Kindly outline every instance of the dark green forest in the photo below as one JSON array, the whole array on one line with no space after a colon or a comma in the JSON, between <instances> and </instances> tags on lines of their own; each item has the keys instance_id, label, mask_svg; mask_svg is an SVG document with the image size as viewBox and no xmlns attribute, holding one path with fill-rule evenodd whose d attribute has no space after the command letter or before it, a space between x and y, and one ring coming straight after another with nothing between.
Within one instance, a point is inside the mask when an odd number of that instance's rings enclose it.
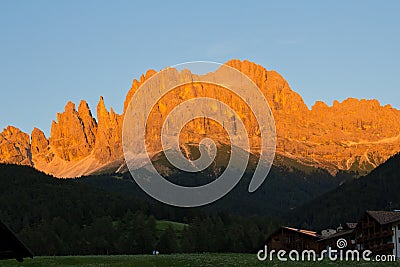
<instances>
[{"instance_id":1,"label":"dark green forest","mask_svg":"<svg viewBox=\"0 0 400 267\"><path fill-rule=\"evenodd\" d=\"M322 195L287 214L286 219L291 225L311 229L320 229L332 227L337 227L340 223L349 222L357 222L362 215L367 210L391 210L400 209L400 154L396 154L366 176L351 180L328 193Z\"/></svg>"},{"instance_id":2,"label":"dark green forest","mask_svg":"<svg viewBox=\"0 0 400 267\"><path fill-rule=\"evenodd\" d=\"M318 230L327 227L335 227L340 223L354 221L366 210L400 208L399 180L397 176L400 171L400 155L396 155L365 177L353 178L353 174L340 173L334 177L323 171L315 169L301 170L295 168L279 167L273 166L269 176L259 190L252 194L247 193L247 187L251 177L251 171L247 172L237 186L227 195L217 202L198 208L177 208L166 205L149 198L131 179L129 173L122 175L101 175L84 177L77 179L57 179L26 166L0 165L0 217L36 255L138 254L150 254L154 249L164 253L187 252L254 252L264 245L267 236L282 224L292 226ZM180 183L200 180L208 175L203 173L187 176L187 174L177 173L168 178L173 182Z\"/></svg>"},{"instance_id":3,"label":"dark green forest","mask_svg":"<svg viewBox=\"0 0 400 267\"><path fill-rule=\"evenodd\" d=\"M223 212L245 216L259 215L280 218L292 209L310 201L315 198L338 187L341 183L353 179L353 174L341 172L334 176L330 175L327 171L309 167L305 170L300 170L296 168L290 168L286 166L272 166L267 178L259 189L252 193L248 193L248 186L254 172L254 169L248 169L239 182L231 192L219 200L209 205L204 206L198 209L208 214L212 213ZM82 183L110 192L122 194L126 196L134 196L148 203L158 203L141 190L136 183L132 180L129 172L118 176L115 174L83 177L78 179ZM207 170L198 173L176 172L172 172L166 179L176 184L187 186L198 186L214 180L217 172L215 169Z\"/></svg>"},{"instance_id":4,"label":"dark green forest","mask_svg":"<svg viewBox=\"0 0 400 267\"><path fill-rule=\"evenodd\" d=\"M263 245L265 238L279 223L265 216L250 216L246 217L224 213L207 214L201 210L193 209L175 208L155 202L149 203L139 199L118 193L108 192L83 183L78 179L57 179L28 167L12 165L0 165L0 219L13 230L22 241L37 255L119 254L147 254L156 249L162 253L185 252L253 252ZM160 232L157 228L158 220L165 220L185 223L184 228L178 232L171 225Z\"/></svg>"}]
</instances>

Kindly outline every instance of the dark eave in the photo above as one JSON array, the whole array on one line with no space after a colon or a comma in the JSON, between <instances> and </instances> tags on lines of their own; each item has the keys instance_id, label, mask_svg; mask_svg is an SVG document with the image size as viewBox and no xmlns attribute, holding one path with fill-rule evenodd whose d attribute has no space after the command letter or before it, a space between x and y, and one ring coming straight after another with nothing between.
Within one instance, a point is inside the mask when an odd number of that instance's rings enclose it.
<instances>
[{"instance_id":1,"label":"dark eave","mask_svg":"<svg viewBox=\"0 0 400 267\"><path fill-rule=\"evenodd\" d=\"M33 258L33 254L16 236L7 226L0 221L0 260L7 259L16 259L21 262L24 258L28 257Z\"/></svg>"}]
</instances>

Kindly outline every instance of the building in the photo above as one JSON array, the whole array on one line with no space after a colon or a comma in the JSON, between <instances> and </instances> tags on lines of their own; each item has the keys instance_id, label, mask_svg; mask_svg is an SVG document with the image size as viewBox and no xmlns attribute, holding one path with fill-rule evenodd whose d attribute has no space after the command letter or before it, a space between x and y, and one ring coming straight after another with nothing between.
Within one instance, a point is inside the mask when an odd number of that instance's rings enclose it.
<instances>
[{"instance_id":1,"label":"building","mask_svg":"<svg viewBox=\"0 0 400 267\"><path fill-rule=\"evenodd\" d=\"M306 250L312 250L319 251L319 247L320 243L315 242L322 238L320 235L313 231L282 226L277 230L269 236L266 243L267 243L268 248L277 250L283 250L287 251L294 250L301 251Z\"/></svg>"},{"instance_id":2,"label":"building","mask_svg":"<svg viewBox=\"0 0 400 267\"><path fill-rule=\"evenodd\" d=\"M355 249L355 238L354 229L356 228L357 224L358 223L349 223L349 222L344 224L344 226L340 225L338 226L336 230L329 229L321 231L322 235L322 236L321 240L316 241L320 243L320 248L325 249L338 249L337 245L337 241L340 239L344 239L348 242L347 243L346 247L342 249L348 250L351 249ZM328 234L331 233L333 234Z\"/></svg>"},{"instance_id":3,"label":"building","mask_svg":"<svg viewBox=\"0 0 400 267\"><path fill-rule=\"evenodd\" d=\"M375 255L394 255L400 259L400 211L366 211L357 223L345 223L343 227L340 225L336 230L332 229L321 230L321 235L313 231L294 228L283 226L268 237L267 242L268 248L272 250L284 250L286 251L293 250L301 251L306 250L313 250L317 253L321 253L322 250L327 249L360 250L358 251L369 250ZM341 248L336 247L339 239L347 241L345 247Z\"/></svg>"},{"instance_id":4,"label":"building","mask_svg":"<svg viewBox=\"0 0 400 267\"><path fill-rule=\"evenodd\" d=\"M33 254L32 253L15 235L9 228L0 221L0 260L7 259L15 259L19 261L20 262L22 262L24 258L28 257L33 258Z\"/></svg>"},{"instance_id":5,"label":"building","mask_svg":"<svg viewBox=\"0 0 400 267\"><path fill-rule=\"evenodd\" d=\"M365 250L367 249L371 251L375 254L386 255L392 254L399 258L400 258L400 212L382 211L366 211L359 221L357 226L354 231L355 235L356 248L359 250Z\"/></svg>"},{"instance_id":6,"label":"building","mask_svg":"<svg viewBox=\"0 0 400 267\"><path fill-rule=\"evenodd\" d=\"M336 233L337 233L337 230L333 229L325 229L321 231L321 236L323 237L327 237Z\"/></svg>"},{"instance_id":7,"label":"building","mask_svg":"<svg viewBox=\"0 0 400 267\"><path fill-rule=\"evenodd\" d=\"M322 250L324 249L328 250L329 248L334 250L341 249L347 250L351 250L355 249L355 244L354 229L348 229L346 230L341 230L337 232L334 234L327 236L323 236L320 240L316 241L320 244L319 248ZM339 239L343 239L346 240L347 244L344 248L339 248L337 247L337 243Z\"/></svg>"},{"instance_id":8,"label":"building","mask_svg":"<svg viewBox=\"0 0 400 267\"><path fill-rule=\"evenodd\" d=\"M345 223L344 229L347 230L351 229L355 229L357 225L357 223L351 223L347 222L349 223Z\"/></svg>"}]
</instances>

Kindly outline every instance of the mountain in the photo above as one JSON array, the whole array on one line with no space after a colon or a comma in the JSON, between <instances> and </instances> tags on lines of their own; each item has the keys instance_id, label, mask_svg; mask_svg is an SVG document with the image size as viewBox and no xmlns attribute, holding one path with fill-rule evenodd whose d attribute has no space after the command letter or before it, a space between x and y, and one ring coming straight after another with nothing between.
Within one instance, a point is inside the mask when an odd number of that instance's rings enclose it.
<instances>
[{"instance_id":1,"label":"mountain","mask_svg":"<svg viewBox=\"0 0 400 267\"><path fill-rule=\"evenodd\" d=\"M337 188L312 200L304 205L295 209L289 214L287 219L295 225L302 221L302 226L314 229L320 229L330 227L336 227L341 223L358 221L359 217L367 210L389 210L400 209L400 193L399 195L400 181L398 175L400 172L400 154L396 154L389 159L366 176L361 178L346 182Z\"/></svg>"},{"instance_id":2,"label":"mountain","mask_svg":"<svg viewBox=\"0 0 400 267\"><path fill-rule=\"evenodd\" d=\"M275 71L268 71L260 65L248 61L230 60L226 64L241 71L257 84L268 101L275 119L277 132L277 156L274 165L307 166L324 169L335 175L339 170L354 171L364 174L368 173L400 150L400 111L388 105L382 107L377 100L359 100L350 98L340 103L336 100L331 107L319 101L309 110L300 95L292 90L284 78ZM139 87L157 71L150 70L138 80L134 80L124 102L124 113L116 114L111 107L108 111L101 96L97 108L97 121L93 116L86 101L81 101L77 109L73 102L68 102L63 112L57 114L56 119L52 124L50 136L46 137L40 129L35 128L29 135L10 125L0 133L0 162L28 165L57 177L78 177L85 175L100 173L111 173L125 170L122 148L122 127L125 112L132 97ZM175 106L183 101L199 96L207 96L222 100L235 110L243 120L255 155L259 146L258 126L253 116L249 115L249 110L238 97L220 89L213 85L201 85L192 83L178 88L161 99L151 115L151 124L154 128L148 131L147 145L152 154L156 155L160 150L159 133L162 123L166 116ZM224 137L220 138L222 128L207 120L195 120L189 124L181 139L188 143L197 142L205 133L209 137L216 137L224 142ZM170 78L185 80L188 74L186 70L172 74Z\"/></svg>"},{"instance_id":3,"label":"mountain","mask_svg":"<svg viewBox=\"0 0 400 267\"><path fill-rule=\"evenodd\" d=\"M279 218L290 212L291 210L304 204L323 194L328 192L338 187L339 185L352 179L354 177L348 173L340 172L335 177L325 170L304 166L296 165L296 167L276 166L272 166L267 179L263 183L258 190L249 194L248 190L248 186L253 175L254 171L251 166L247 169L242 178L234 188L228 194L217 201L199 208L207 213L226 212L229 214L236 214L248 216L255 215L265 215L275 218ZM169 182L183 186L201 186L215 180L221 174L224 164L220 164L224 159L217 156L217 160L208 168L200 172L192 173L177 171L169 164L165 162L168 160L161 153L154 162L155 166ZM155 200L148 196L132 179L130 173L120 174L87 176L79 178L81 182L89 184L102 190L119 193L129 196L134 196L144 200L149 203L153 203ZM143 171L139 174L146 178L152 176L148 172ZM256 158L251 158L250 165L255 163Z\"/></svg>"}]
</instances>

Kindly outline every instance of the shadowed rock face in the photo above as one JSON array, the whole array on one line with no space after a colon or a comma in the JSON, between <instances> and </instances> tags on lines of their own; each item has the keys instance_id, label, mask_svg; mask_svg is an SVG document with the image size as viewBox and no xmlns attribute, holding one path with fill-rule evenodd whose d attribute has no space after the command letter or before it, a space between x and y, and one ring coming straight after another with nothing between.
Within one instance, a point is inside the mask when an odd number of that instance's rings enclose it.
<instances>
[{"instance_id":1,"label":"shadowed rock face","mask_svg":"<svg viewBox=\"0 0 400 267\"><path fill-rule=\"evenodd\" d=\"M336 101L331 107L318 100L310 111L299 94L291 90L288 84L281 75L274 71L267 71L264 67L248 61L231 60L226 64L239 70L248 76L261 90L268 101L274 116L277 130L277 153L305 164L326 169L334 174L339 170L352 170L362 172L368 172L383 162L389 157L400 151L400 112L389 105L381 106L377 100L359 100L350 98L340 103ZM37 128L32 131L31 137L12 126L7 127L0 135L0 162L29 165L58 177L75 177L95 172L116 171L123 162L122 139L122 129L124 114L132 97L140 85L157 72L151 69L138 80L134 80L131 88L128 92L124 104L124 113L120 115L115 113L112 108L108 111L101 96L97 109L97 123L86 102L82 100L77 111L73 102L68 102L63 113L57 113L57 120L53 122L49 139ZM249 134L252 151L256 153L260 145L258 124L250 111L238 97L215 85L187 84L168 94L155 105L151 113L146 142L149 152L156 153L161 150L159 138L162 124L166 117L177 104L192 98L203 96L219 99L234 109L242 120ZM226 134L221 127L212 121L197 119L187 124L180 137L181 143L197 143L204 135L228 143ZM187 73L177 71L172 78L185 80ZM285 161L276 160L274 164L285 164Z\"/></svg>"}]
</instances>

